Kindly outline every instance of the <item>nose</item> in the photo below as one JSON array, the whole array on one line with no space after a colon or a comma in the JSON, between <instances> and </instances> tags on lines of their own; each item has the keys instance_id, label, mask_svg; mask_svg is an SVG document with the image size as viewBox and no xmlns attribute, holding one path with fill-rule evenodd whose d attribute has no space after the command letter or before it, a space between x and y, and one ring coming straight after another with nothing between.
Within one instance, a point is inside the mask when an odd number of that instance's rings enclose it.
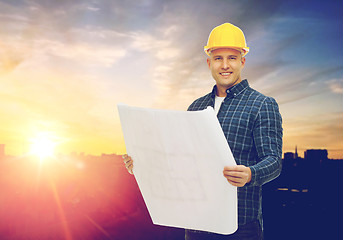
<instances>
[{"instance_id":1,"label":"nose","mask_svg":"<svg viewBox=\"0 0 343 240\"><path fill-rule=\"evenodd\" d=\"M223 59L222 66L222 68L226 70L227 69L229 68L229 63L227 59Z\"/></svg>"}]
</instances>

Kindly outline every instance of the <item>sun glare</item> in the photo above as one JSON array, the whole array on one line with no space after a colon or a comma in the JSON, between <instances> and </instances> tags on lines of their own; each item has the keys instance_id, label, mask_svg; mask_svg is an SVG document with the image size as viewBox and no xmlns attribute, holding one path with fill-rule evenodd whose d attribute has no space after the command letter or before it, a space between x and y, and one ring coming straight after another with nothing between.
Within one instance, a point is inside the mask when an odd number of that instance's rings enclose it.
<instances>
[{"instance_id":1,"label":"sun glare","mask_svg":"<svg viewBox=\"0 0 343 240\"><path fill-rule=\"evenodd\" d=\"M54 151L55 147L57 144L53 139L52 137L47 134L39 134L39 135L32 139L31 138L30 154L35 155L41 158L44 158L51 157L54 155Z\"/></svg>"}]
</instances>

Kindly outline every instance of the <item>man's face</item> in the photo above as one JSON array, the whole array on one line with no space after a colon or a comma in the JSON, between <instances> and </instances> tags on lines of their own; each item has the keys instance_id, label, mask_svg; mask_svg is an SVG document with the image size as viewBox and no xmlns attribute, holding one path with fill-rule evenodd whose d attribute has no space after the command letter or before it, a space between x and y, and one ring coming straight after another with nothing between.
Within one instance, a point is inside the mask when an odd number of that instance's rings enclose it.
<instances>
[{"instance_id":1,"label":"man's face","mask_svg":"<svg viewBox=\"0 0 343 240\"><path fill-rule=\"evenodd\" d=\"M241 54L238 50L227 48L219 48L221 49L216 49L211 52L210 56L207 60L208 65L213 77L216 82L218 92L217 93L218 96L226 96L226 89L227 89L241 82L241 70L243 69L245 62L245 58L241 56Z\"/></svg>"}]
</instances>

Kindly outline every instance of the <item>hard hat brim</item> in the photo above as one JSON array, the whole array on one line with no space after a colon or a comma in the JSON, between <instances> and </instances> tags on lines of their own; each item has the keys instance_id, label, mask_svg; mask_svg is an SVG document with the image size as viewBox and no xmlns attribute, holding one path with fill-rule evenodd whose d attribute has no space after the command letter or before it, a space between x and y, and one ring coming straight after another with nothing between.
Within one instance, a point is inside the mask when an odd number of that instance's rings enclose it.
<instances>
[{"instance_id":1,"label":"hard hat brim","mask_svg":"<svg viewBox=\"0 0 343 240\"><path fill-rule=\"evenodd\" d=\"M249 51L249 47L239 48L240 47L227 46L223 46L213 47L205 46L204 49L205 53L209 56L210 56L210 52L216 49L227 48L236 50L240 51L244 51L243 52L242 56L244 57Z\"/></svg>"}]
</instances>

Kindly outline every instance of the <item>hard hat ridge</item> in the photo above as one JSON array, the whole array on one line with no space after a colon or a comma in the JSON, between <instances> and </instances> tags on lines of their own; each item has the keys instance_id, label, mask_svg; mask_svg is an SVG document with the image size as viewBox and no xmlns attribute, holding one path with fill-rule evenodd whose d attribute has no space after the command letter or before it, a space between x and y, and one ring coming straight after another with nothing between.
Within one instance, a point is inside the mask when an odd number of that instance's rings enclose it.
<instances>
[{"instance_id":1,"label":"hard hat ridge","mask_svg":"<svg viewBox=\"0 0 343 240\"><path fill-rule=\"evenodd\" d=\"M242 30L236 26L230 23L224 23L214 28L211 32L209 36L207 44L204 48L205 53L210 56L210 52L214 49L221 48L232 48L238 50L239 50L244 53L241 55L245 56L249 51L249 47L247 47L244 34Z\"/></svg>"}]
</instances>

